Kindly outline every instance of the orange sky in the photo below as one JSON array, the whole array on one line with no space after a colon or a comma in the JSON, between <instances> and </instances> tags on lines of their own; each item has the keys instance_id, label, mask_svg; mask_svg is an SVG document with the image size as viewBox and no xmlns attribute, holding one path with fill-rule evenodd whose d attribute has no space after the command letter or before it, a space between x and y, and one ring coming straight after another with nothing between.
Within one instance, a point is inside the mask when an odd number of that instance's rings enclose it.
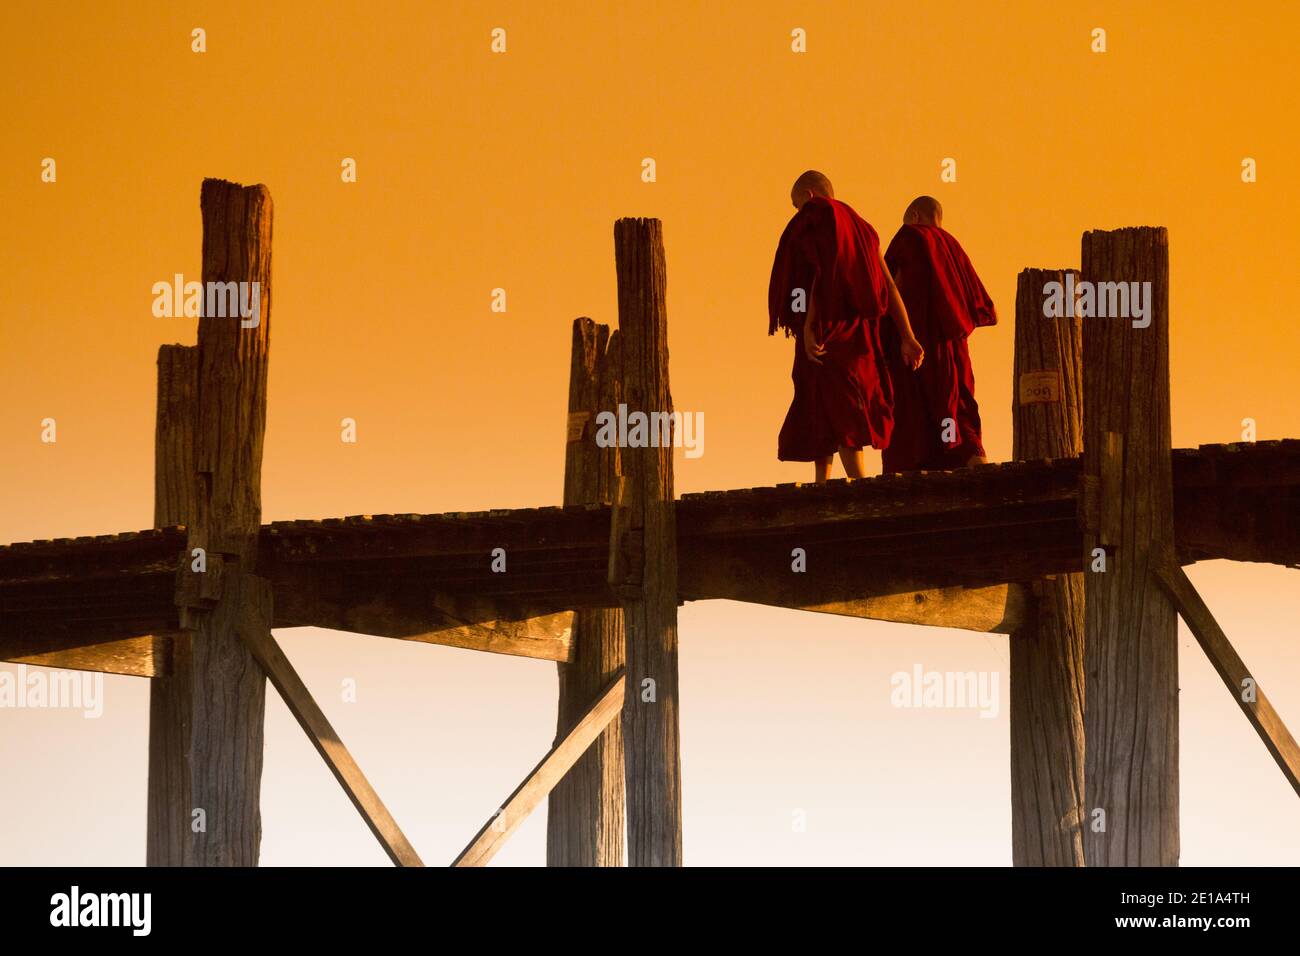
<instances>
[{"instance_id":1,"label":"orange sky","mask_svg":"<svg viewBox=\"0 0 1300 956\"><path fill-rule=\"evenodd\" d=\"M577 314L615 323L612 221L625 215L664 220L674 403L708 419L704 457L676 459L678 492L806 480L810 468L775 461L776 432L789 400L789 342L765 336L767 274L795 174L813 166L887 239L913 195L933 192L1007 319L971 339L988 453L1009 456L1013 293L1019 268L1077 266L1082 230L1148 224L1170 228L1174 445L1239 440L1242 418L1256 419L1259 439L1300 436L1294 389L1300 333L1290 314L1300 200L1287 172L1297 155L1294 5L1003 3L527 4L474 5L282 3L7 6L0 14L6 130L0 153L0 542L146 527L152 514L154 363L158 344L194 341L194 320L153 317L151 284L200 271L199 181L206 175L269 185L275 202L272 363L263 501L266 520L360 513L448 511L559 502L570 323ZM1006 707L997 718L890 708L889 674L913 667L1005 671L1006 639L715 603L681 612L685 845L687 863L1009 863ZM548 664L315 631L281 633L286 648L425 860L450 860L550 744L555 670ZM142 863L147 687L110 678L104 717L0 711L0 815L25 821L0 842L0 862ZM1295 863L1300 853L1293 794L1186 632L1182 632L1183 863ZM264 862L381 863L383 856L278 700L268 705ZM1300 723L1293 570L1212 565L1190 572L1285 719ZM539 864L545 827L541 810L497 857L501 863ZM342 704L336 689L346 676L359 680L359 703ZM341 418L357 420L358 444L339 441ZM358 183L340 182L342 158L358 160ZM957 160L958 182L939 183L942 158ZM507 54L488 51L495 26L507 29ZM808 53L790 52L792 28L807 29ZM1106 28L1108 53L1090 52L1092 28ZM1242 158L1258 160L1259 182L1241 182ZM45 417L58 420L58 443L39 441ZM192 28L207 30L207 53L190 52ZM40 182L42 158L57 160L57 183ZM495 287L506 289L508 312L489 311ZM642 158L656 160L657 182L640 181ZM806 810L808 831L791 832L792 810Z\"/></svg>"}]
</instances>

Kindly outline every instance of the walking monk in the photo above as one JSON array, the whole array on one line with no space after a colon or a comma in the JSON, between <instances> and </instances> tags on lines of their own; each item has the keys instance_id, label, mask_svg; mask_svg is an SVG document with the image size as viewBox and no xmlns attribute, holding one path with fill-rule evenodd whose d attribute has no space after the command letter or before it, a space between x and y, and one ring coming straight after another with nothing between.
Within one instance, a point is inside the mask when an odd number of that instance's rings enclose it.
<instances>
[{"instance_id":1,"label":"walking monk","mask_svg":"<svg viewBox=\"0 0 1300 956\"><path fill-rule=\"evenodd\" d=\"M923 195L912 202L905 212L904 223L887 248L885 259L906 305L915 334L926 352L925 367L911 370L891 353L889 329L884 337L894 392L894 425L892 437L881 458L884 472L951 469L986 462L967 337L977 327L994 325L998 318L992 301L958 241L942 228L942 208L937 200Z\"/></svg>"},{"instance_id":2,"label":"walking monk","mask_svg":"<svg viewBox=\"0 0 1300 956\"><path fill-rule=\"evenodd\" d=\"M893 316L893 341L899 366L913 372L921 365L924 353L911 331L907 311L882 256L876 231L848 205L835 199L827 176L811 170L797 178L790 195L797 211L781 235L769 284L769 336L779 328L796 339L793 369L794 398L777 439L779 461L814 461L816 481L826 482L837 450L849 478L865 477L863 447L885 448L891 438L894 398L879 328L887 311Z\"/></svg>"}]
</instances>

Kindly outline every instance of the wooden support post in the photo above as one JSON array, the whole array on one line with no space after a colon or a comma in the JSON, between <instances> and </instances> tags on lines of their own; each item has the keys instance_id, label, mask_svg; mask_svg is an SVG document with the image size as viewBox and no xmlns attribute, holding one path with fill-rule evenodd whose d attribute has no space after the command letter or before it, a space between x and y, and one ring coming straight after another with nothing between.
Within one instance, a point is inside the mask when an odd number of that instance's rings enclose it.
<instances>
[{"instance_id":1,"label":"wooden support post","mask_svg":"<svg viewBox=\"0 0 1300 956\"><path fill-rule=\"evenodd\" d=\"M583 710L574 724L555 744L549 752L479 831L471 842L453 862L454 867L485 866L529 814L557 783L590 748L603 731L612 723L616 723L625 695L625 677L619 673Z\"/></svg>"},{"instance_id":2,"label":"wooden support post","mask_svg":"<svg viewBox=\"0 0 1300 956\"><path fill-rule=\"evenodd\" d=\"M150 866L183 866L190 835L189 765L188 760L192 692L190 632L184 630L170 638L170 676L154 678L150 687L146 862ZM155 528L190 524L196 511L194 432L197 424L198 348L166 344L159 348L155 442Z\"/></svg>"},{"instance_id":3,"label":"wooden support post","mask_svg":"<svg viewBox=\"0 0 1300 956\"><path fill-rule=\"evenodd\" d=\"M623 391L629 421L645 414L653 444L641 444L629 423L629 441L621 451L622 476L611 528L610 581L623 604L626 641L627 681L623 725L625 752L629 865L638 866L678 866L682 861L678 688L677 571L666 306L666 275L661 223L656 219L624 218L614 224Z\"/></svg>"},{"instance_id":4,"label":"wooden support post","mask_svg":"<svg viewBox=\"0 0 1300 956\"><path fill-rule=\"evenodd\" d=\"M1093 313L1084 312L1084 498L1097 501L1085 529L1085 791L1084 852L1087 866L1177 865L1179 856L1178 789L1178 689L1176 612L1151 571L1174 562L1169 359L1168 252L1166 229L1146 227L1084 233L1082 245L1082 277L1093 293ZM1139 301L1146 306L1144 320L1116 315L1115 305L1126 300L1132 314ZM1105 571L1094 570L1094 549L1104 549ZM1107 303L1106 318L1097 314L1101 302Z\"/></svg>"},{"instance_id":5,"label":"wooden support post","mask_svg":"<svg viewBox=\"0 0 1300 956\"><path fill-rule=\"evenodd\" d=\"M614 720L549 794L548 806L547 861L548 866L621 866L623 862L624 821L624 770L622 722ZM565 462L564 505L611 503L617 478L617 446L602 448L596 444L596 416L601 409L618 410L617 332L611 343L608 327L580 317L573 325ZM575 612L571 641L575 654L571 663L558 663L559 695L556 744L561 742L585 712L593 699L624 663L624 626L622 609L586 609Z\"/></svg>"},{"instance_id":6,"label":"wooden support post","mask_svg":"<svg viewBox=\"0 0 1300 956\"><path fill-rule=\"evenodd\" d=\"M1021 866L1083 866L1084 737L1083 714L1084 579L1078 573L1059 575L1033 582L1035 613L1010 637L1010 743L1013 865ZM1044 317L1046 284L1066 282L1066 270L1025 269L1018 277L1016 308L1013 395L1013 457L1018 460L1078 456L1083 450L1082 332L1079 317Z\"/></svg>"},{"instance_id":7,"label":"wooden support post","mask_svg":"<svg viewBox=\"0 0 1300 956\"><path fill-rule=\"evenodd\" d=\"M202 186L203 249L202 276L206 290L214 283L247 283L248 303L258 303L253 317L205 315L199 320L197 425L195 434L196 510L187 547L205 549L209 575L217 564L223 567L221 592L211 607L185 607L182 612L194 631L192 643L191 794L194 814L202 813L203 829L192 834L186 862L191 865L256 865L261 829L259 799L263 749L266 677L236 629L253 614L269 630L272 619L269 592L246 579L255 573L260 521L260 480L264 432L271 301L272 198L264 185L246 187L210 178Z\"/></svg>"}]
</instances>

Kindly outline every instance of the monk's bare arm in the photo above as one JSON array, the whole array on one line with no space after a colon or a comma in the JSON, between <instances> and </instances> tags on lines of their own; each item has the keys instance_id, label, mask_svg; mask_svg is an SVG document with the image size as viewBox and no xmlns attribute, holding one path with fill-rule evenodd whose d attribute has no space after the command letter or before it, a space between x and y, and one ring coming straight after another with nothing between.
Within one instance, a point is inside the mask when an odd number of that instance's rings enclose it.
<instances>
[{"instance_id":1,"label":"monk's bare arm","mask_svg":"<svg viewBox=\"0 0 1300 956\"><path fill-rule=\"evenodd\" d=\"M889 310L893 318L900 338L902 355L905 363L914 370L920 366L924 357L923 349L915 337L904 303L898 290L893 277L881 254L880 261L885 275L888 288Z\"/></svg>"}]
</instances>

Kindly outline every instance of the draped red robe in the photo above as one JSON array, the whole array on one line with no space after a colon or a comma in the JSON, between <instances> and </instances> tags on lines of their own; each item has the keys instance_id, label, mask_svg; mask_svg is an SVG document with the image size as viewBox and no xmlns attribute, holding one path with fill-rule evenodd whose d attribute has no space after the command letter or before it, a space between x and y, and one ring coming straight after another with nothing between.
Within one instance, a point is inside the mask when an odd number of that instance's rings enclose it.
<instances>
[{"instance_id":1,"label":"draped red robe","mask_svg":"<svg viewBox=\"0 0 1300 956\"><path fill-rule=\"evenodd\" d=\"M884 472L962 468L972 456L983 456L982 431L966 337L976 328L996 324L996 309L963 249L955 238L938 226L904 225L891 241L885 257L906 306L913 331L926 353L919 370L911 371L902 362L897 333L890 328L883 339L893 383L895 424L891 442L881 457Z\"/></svg>"},{"instance_id":2,"label":"draped red robe","mask_svg":"<svg viewBox=\"0 0 1300 956\"><path fill-rule=\"evenodd\" d=\"M885 447L891 438L893 398L878 331L888 304L886 279L880 261L878 236L872 227L844 202L813 196L792 218L780 238L769 283L769 335L780 328L796 339L792 372L794 397L778 436L778 459L785 461L811 461L833 455L838 448ZM814 335L826 350L820 365L807 360L801 339L808 301L813 304ZM797 290L803 290L803 306L796 299Z\"/></svg>"}]
</instances>

